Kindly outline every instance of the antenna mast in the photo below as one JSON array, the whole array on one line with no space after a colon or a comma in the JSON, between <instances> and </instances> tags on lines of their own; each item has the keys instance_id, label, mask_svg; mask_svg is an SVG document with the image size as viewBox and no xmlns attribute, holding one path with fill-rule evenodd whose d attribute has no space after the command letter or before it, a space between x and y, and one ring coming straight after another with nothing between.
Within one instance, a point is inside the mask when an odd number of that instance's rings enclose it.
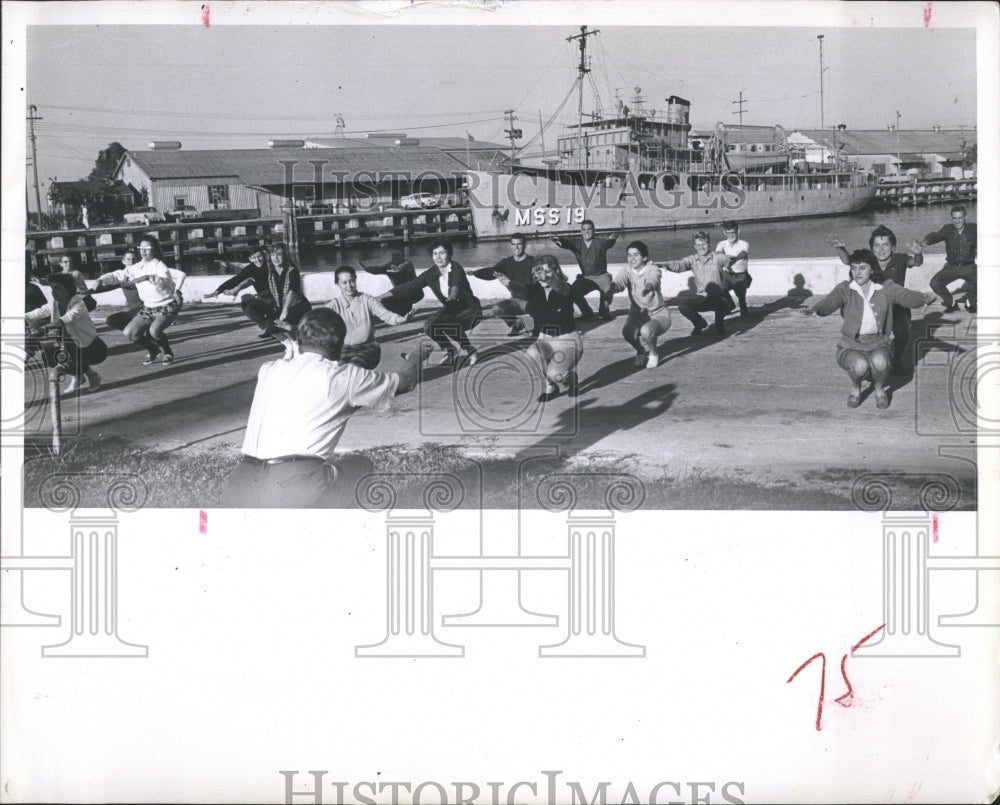
<instances>
[{"instance_id":1,"label":"antenna mast","mask_svg":"<svg viewBox=\"0 0 1000 805\"><path fill-rule=\"evenodd\" d=\"M588 30L586 25L580 27L580 34L569 37L565 41L579 40L580 60L578 67L578 86L579 90L578 111L578 158L579 164L584 164L585 152L583 141L583 93L584 77L591 71L587 65L586 52L586 37L598 34L600 29Z\"/></svg>"}]
</instances>

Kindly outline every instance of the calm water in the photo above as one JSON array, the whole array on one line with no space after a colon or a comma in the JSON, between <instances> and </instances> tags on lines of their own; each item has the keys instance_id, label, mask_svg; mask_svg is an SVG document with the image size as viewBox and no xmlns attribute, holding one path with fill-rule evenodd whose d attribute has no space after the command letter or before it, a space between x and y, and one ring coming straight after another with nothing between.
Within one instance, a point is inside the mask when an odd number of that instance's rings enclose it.
<instances>
[{"instance_id":1,"label":"calm water","mask_svg":"<svg viewBox=\"0 0 1000 805\"><path fill-rule=\"evenodd\" d=\"M896 234L900 250L907 250L910 242L938 229L950 220L950 204L912 208L901 208L791 221L750 223L741 226L741 237L750 244L752 258L832 257L836 254L826 241L831 234L836 234L851 248L866 248L872 229L881 224L888 226ZM694 252L691 242L694 230L684 229L679 231L630 233L620 238L610 254L611 262L624 262L626 243L636 239L642 240L648 245L652 259L677 259ZM376 263L387 261L391 246L380 244L364 244L340 249L332 248L317 250L303 256L301 268L304 272L328 271L344 263L358 267L359 260ZM507 241L480 243L471 240L454 240L454 257L465 266L491 265L511 253ZM421 243L402 249L418 269L430 266L429 244ZM184 265L184 270L191 274L219 274L221 269L212 261L193 261ZM561 256L569 255L547 240L528 241L528 251L536 255L548 252ZM713 245L724 238L721 225L709 229ZM977 219L976 203L967 203L968 218L974 223Z\"/></svg>"}]
</instances>

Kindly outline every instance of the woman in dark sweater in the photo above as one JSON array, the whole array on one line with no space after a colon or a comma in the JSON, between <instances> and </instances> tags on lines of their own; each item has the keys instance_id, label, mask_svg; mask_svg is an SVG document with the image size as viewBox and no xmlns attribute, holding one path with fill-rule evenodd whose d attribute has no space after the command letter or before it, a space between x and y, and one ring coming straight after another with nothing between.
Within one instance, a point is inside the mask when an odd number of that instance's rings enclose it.
<instances>
[{"instance_id":1,"label":"woman in dark sweater","mask_svg":"<svg viewBox=\"0 0 1000 805\"><path fill-rule=\"evenodd\" d=\"M455 341L466 353L466 361L470 367L477 362L478 356L475 348L467 337L467 332L474 327L482 317L481 301L473 294L464 268L452 258L453 250L451 244L441 239L431 243L431 254L434 265L411 282L399 287L414 291L428 287L442 304L442 308L427 322L425 333L438 344L443 353L439 363L452 365L456 359Z\"/></svg>"},{"instance_id":2,"label":"woman in dark sweater","mask_svg":"<svg viewBox=\"0 0 1000 805\"><path fill-rule=\"evenodd\" d=\"M837 345L837 363L849 375L851 386L847 405L851 408L859 407L861 400L861 385L868 377L873 381L876 407L883 410L889 406L889 399L885 387L891 368L892 352L893 305L899 305L912 309L929 304L936 298L934 294L912 291L890 282L883 285L872 280L872 275L879 267L875 254L867 250L857 250L849 256L851 279L838 284L833 291L810 308L803 309L806 314L825 316L839 310L843 319L841 337Z\"/></svg>"},{"instance_id":3,"label":"woman in dark sweater","mask_svg":"<svg viewBox=\"0 0 1000 805\"><path fill-rule=\"evenodd\" d=\"M573 300L571 287L562 271L557 258L551 255L542 255L532 270L532 275L535 282L528 286L527 312L534 322L532 335L537 339L527 352L540 366L546 389L538 398L538 402L546 402L558 396L560 384L565 385L569 396L577 396L577 376L574 370L583 354L583 344L580 332L576 330L573 314Z\"/></svg>"}]
</instances>

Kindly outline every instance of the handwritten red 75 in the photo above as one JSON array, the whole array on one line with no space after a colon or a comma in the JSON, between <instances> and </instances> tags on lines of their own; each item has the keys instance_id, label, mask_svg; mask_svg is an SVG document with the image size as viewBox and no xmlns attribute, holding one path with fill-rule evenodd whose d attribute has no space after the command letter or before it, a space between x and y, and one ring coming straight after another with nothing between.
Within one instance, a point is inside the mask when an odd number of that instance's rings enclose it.
<instances>
[{"instance_id":1,"label":"handwritten red 75","mask_svg":"<svg viewBox=\"0 0 1000 805\"><path fill-rule=\"evenodd\" d=\"M785 684L791 683L799 673L817 658L821 659L821 676L815 727L817 731L822 730L822 717L825 698L826 656L824 652L818 652L802 663L788 679ZM849 655L845 653L842 657L840 664L841 675L847 688L846 692L834 700L843 707L850 707L853 702L853 689L846 671L846 663ZM851 652L855 651L885 628L885 623L865 636L852 647Z\"/></svg>"}]
</instances>

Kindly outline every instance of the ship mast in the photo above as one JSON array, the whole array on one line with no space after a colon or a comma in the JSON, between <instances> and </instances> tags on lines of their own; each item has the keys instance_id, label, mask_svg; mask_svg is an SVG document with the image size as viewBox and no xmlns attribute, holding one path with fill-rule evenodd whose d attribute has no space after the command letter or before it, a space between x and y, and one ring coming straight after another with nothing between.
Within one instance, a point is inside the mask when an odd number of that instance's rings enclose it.
<instances>
[{"instance_id":1,"label":"ship mast","mask_svg":"<svg viewBox=\"0 0 1000 805\"><path fill-rule=\"evenodd\" d=\"M586 61L586 37L600 33L598 29L588 31L587 26L580 26L580 34L569 37L565 41L579 40L580 56L580 62L578 68L578 88L579 92L578 107L578 143L577 147L578 163L586 167L587 161L584 147L583 122L583 94L584 78L590 71Z\"/></svg>"},{"instance_id":2,"label":"ship mast","mask_svg":"<svg viewBox=\"0 0 1000 805\"><path fill-rule=\"evenodd\" d=\"M825 146L825 135L824 104L824 93L823 43L824 35L818 35L817 38L819 42L820 72L820 80L821 122L820 131L821 141ZM821 149L821 164L825 162L823 152Z\"/></svg>"}]
</instances>

